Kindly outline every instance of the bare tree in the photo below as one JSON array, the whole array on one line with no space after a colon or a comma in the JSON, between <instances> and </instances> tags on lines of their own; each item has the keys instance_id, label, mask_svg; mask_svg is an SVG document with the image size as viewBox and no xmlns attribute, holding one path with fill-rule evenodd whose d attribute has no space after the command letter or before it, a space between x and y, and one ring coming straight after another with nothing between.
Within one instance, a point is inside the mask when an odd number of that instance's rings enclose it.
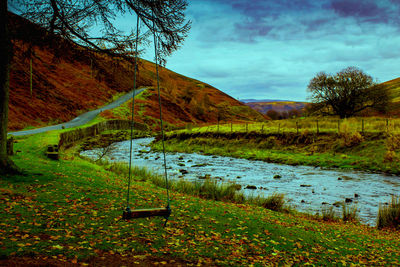
<instances>
[{"instance_id":1,"label":"bare tree","mask_svg":"<svg viewBox=\"0 0 400 267\"><path fill-rule=\"evenodd\" d=\"M358 68L353 67L349 67L333 75L324 72L318 73L310 82L308 86L308 90L311 94L311 100L313 104L310 108L314 112L318 111L325 115L337 115L341 118L349 117L353 116L363 110L370 108L381 111L385 111L389 102L389 97L388 90L382 86L375 83L372 77L368 75Z\"/></svg>"},{"instance_id":2,"label":"bare tree","mask_svg":"<svg viewBox=\"0 0 400 267\"><path fill-rule=\"evenodd\" d=\"M14 173L20 171L8 157L6 151L9 93L9 72L12 56L12 45L8 27L8 3L12 4L13 10L18 10L22 16L41 26L50 33L63 38L85 48L115 56L127 57L131 55L128 48L135 46L136 31L133 29L127 33L120 31L113 21L116 17L127 13L134 14L144 23L150 31L156 34L159 44L159 56L163 59L177 49L186 37L190 27L190 22L186 22L184 13L187 6L187 0L16 0L10 1L2 0L0 6L1 13L0 28L0 78L1 82L0 89L0 173ZM92 34L95 26L99 33L96 37ZM131 24L137 26L134 20Z\"/></svg>"},{"instance_id":3,"label":"bare tree","mask_svg":"<svg viewBox=\"0 0 400 267\"><path fill-rule=\"evenodd\" d=\"M108 157L113 154L117 149L117 145L114 143L112 143L107 146L101 147L96 149L96 159L95 161L97 162L101 160L105 157Z\"/></svg>"}]
</instances>

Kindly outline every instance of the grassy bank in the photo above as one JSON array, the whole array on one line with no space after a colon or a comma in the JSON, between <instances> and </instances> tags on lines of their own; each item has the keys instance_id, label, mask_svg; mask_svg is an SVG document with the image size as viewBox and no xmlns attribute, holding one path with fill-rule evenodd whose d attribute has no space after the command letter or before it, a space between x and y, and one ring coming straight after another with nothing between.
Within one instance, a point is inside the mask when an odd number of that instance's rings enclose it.
<instances>
[{"instance_id":1,"label":"grassy bank","mask_svg":"<svg viewBox=\"0 0 400 267\"><path fill-rule=\"evenodd\" d=\"M230 121L221 121L219 124L196 127L190 126L192 132L218 132L222 133L243 132L271 133L274 134L295 133L299 134L310 133L315 133L340 134L352 132L352 133L357 132L369 134L376 133L385 134L389 133L396 134L400 134L400 119L396 118L368 117L354 117L343 119L332 117L302 117L300 118L278 120L269 120L262 122L233 123Z\"/></svg>"},{"instance_id":2,"label":"grassy bank","mask_svg":"<svg viewBox=\"0 0 400 267\"><path fill-rule=\"evenodd\" d=\"M250 159L255 159L270 162L294 165L306 165L333 168L353 169L398 174L400 173L398 151L400 147L400 139L398 135L372 133L362 135L358 133L334 134L327 133L323 134L307 133L264 134L255 132L241 133L194 132L187 130L167 134L166 149L170 151L183 152L188 153L197 152ZM162 145L159 141L152 145L153 149L160 150Z\"/></svg>"},{"instance_id":3,"label":"grassy bank","mask_svg":"<svg viewBox=\"0 0 400 267\"><path fill-rule=\"evenodd\" d=\"M126 178L123 173L118 174L66 152L62 153L60 161L48 160L44 155L47 144L57 140L57 133L51 133L19 138L15 148L21 151L12 158L26 172L25 176L3 176L0 180L0 218L1 223L0 240L1 265L21 264L25 263L62 265L68 262L95 265L138 265L159 263L172 265L194 263L206 265L251 265L309 263L324 265L351 263L362 264L400 264L399 232L340 222L326 223L307 216L275 212L258 206L210 200L173 191L171 204L173 213L166 227L162 218L138 219L127 222L120 219L125 206ZM137 174L131 186L131 204L133 208L162 207L166 204L166 191L139 176L150 176L150 173Z\"/></svg>"}]
</instances>

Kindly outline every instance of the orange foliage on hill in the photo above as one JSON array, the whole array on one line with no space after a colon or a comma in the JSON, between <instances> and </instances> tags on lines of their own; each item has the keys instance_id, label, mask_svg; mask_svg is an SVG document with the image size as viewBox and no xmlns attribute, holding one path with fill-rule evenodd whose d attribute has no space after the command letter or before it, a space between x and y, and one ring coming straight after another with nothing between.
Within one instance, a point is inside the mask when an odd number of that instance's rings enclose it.
<instances>
[{"instance_id":1,"label":"orange foliage on hill","mask_svg":"<svg viewBox=\"0 0 400 267\"><path fill-rule=\"evenodd\" d=\"M16 15L12 15L12 19L10 27L13 35L14 53L10 76L9 130L18 130L30 126L41 126L68 121L83 112L94 109L111 101L112 97L119 93L130 91L133 87L133 60L114 58L90 51L47 33L43 29ZM265 117L224 93L202 82L175 73L165 68L160 68L160 79L163 115L166 122L175 125L183 125L187 123L215 123L218 119L227 120L263 120ZM159 118L158 105L158 97L154 88L149 88L143 95L143 99L137 100L143 109L137 113L136 120L150 124ZM155 64L144 60L139 60L139 66L137 86L156 86ZM111 111L102 112L103 117L110 118L122 117ZM30 60L32 60L32 95L30 88ZM129 116L121 116L128 120Z\"/></svg>"}]
</instances>

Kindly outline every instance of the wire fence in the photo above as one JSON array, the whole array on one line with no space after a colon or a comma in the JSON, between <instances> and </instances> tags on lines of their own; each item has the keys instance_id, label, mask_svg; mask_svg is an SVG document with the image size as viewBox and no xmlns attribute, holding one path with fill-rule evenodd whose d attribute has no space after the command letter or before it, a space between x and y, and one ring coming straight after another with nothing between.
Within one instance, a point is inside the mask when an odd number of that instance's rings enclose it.
<instances>
[{"instance_id":1,"label":"wire fence","mask_svg":"<svg viewBox=\"0 0 400 267\"><path fill-rule=\"evenodd\" d=\"M329 118L306 118L296 119L274 120L263 122L244 122L240 123L234 122L221 122L215 125L197 126L189 124L181 131L202 132L218 132L222 133L237 132L255 132L267 134L273 134L294 133L298 134L309 133L314 133L318 134L323 133L341 133L358 132L362 134L371 133L387 133L400 134L400 119L394 119L373 117L371 118L351 118L347 119Z\"/></svg>"}]
</instances>

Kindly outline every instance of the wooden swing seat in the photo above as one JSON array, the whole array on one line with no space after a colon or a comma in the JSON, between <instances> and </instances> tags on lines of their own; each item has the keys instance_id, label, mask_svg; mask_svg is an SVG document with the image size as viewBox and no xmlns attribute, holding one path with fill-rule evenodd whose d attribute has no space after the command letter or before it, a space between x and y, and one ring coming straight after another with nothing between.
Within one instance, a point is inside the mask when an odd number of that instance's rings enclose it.
<instances>
[{"instance_id":1,"label":"wooden swing seat","mask_svg":"<svg viewBox=\"0 0 400 267\"><path fill-rule=\"evenodd\" d=\"M159 208L145 209L140 209L129 211L124 211L123 214L123 219L128 219L141 218L158 216L162 216L168 218L171 213L171 210L167 207L163 208Z\"/></svg>"}]
</instances>

